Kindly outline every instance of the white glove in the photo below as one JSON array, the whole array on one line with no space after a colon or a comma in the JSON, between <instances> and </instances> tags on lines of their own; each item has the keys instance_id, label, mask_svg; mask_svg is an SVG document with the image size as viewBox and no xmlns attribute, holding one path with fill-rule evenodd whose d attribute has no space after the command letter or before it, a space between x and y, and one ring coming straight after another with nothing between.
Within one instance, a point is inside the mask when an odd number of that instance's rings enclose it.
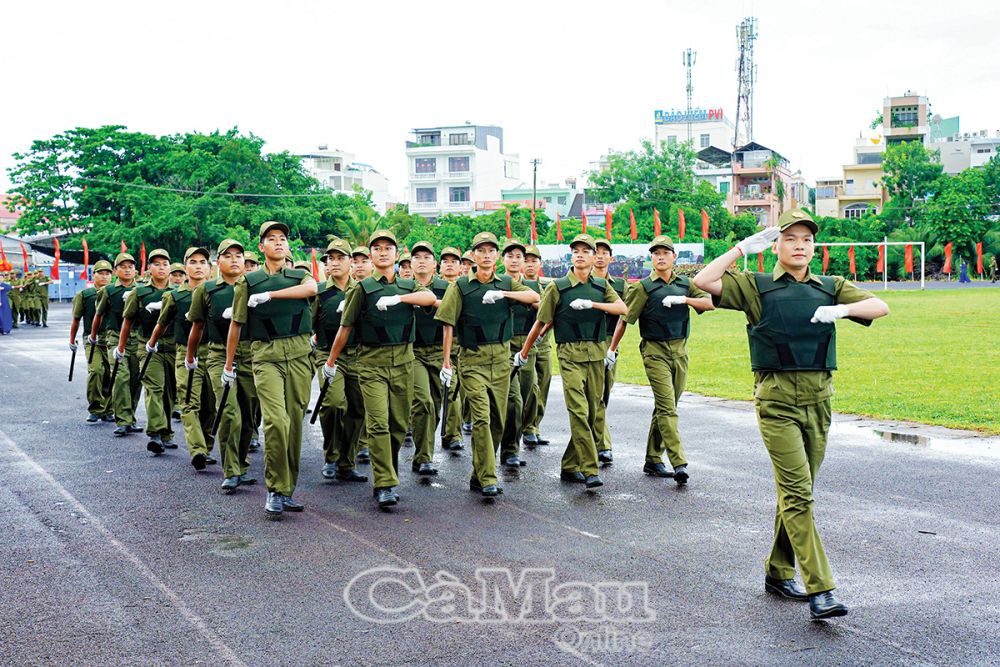
<instances>
[{"instance_id":1,"label":"white glove","mask_svg":"<svg viewBox=\"0 0 1000 667\"><path fill-rule=\"evenodd\" d=\"M149 354L156 353L158 349L158 341L156 345L151 347L148 342L145 345L145 349L148 355Z\"/></svg>"},{"instance_id":2,"label":"white glove","mask_svg":"<svg viewBox=\"0 0 1000 667\"><path fill-rule=\"evenodd\" d=\"M449 388L452 380L454 371L451 367L442 367L439 376L443 385L447 388Z\"/></svg>"},{"instance_id":3,"label":"white glove","mask_svg":"<svg viewBox=\"0 0 1000 667\"><path fill-rule=\"evenodd\" d=\"M385 296L378 299L375 305L378 310L385 311L390 307L398 305L401 303L401 296L397 295L392 296Z\"/></svg>"},{"instance_id":4,"label":"white glove","mask_svg":"<svg viewBox=\"0 0 1000 667\"><path fill-rule=\"evenodd\" d=\"M310 346L312 351L315 351L317 339L315 334L314 334L309 338Z\"/></svg>"},{"instance_id":5,"label":"white glove","mask_svg":"<svg viewBox=\"0 0 1000 667\"><path fill-rule=\"evenodd\" d=\"M821 306L817 308L810 322L815 323L832 323L839 319L847 317L849 313L846 305L836 305L832 306Z\"/></svg>"},{"instance_id":6,"label":"white glove","mask_svg":"<svg viewBox=\"0 0 1000 667\"><path fill-rule=\"evenodd\" d=\"M188 371L195 371L198 367L198 360L196 356L191 363L188 363L186 359L184 363L185 367Z\"/></svg>"},{"instance_id":7,"label":"white glove","mask_svg":"<svg viewBox=\"0 0 1000 667\"><path fill-rule=\"evenodd\" d=\"M231 387L237 378L237 374L235 366L232 371L227 371L224 367L221 376L221 380L223 385L227 387Z\"/></svg>"},{"instance_id":8,"label":"white glove","mask_svg":"<svg viewBox=\"0 0 1000 667\"><path fill-rule=\"evenodd\" d=\"M132 290L127 290L122 293L122 297L123 301L126 301L129 295L131 294Z\"/></svg>"},{"instance_id":9,"label":"white glove","mask_svg":"<svg viewBox=\"0 0 1000 667\"><path fill-rule=\"evenodd\" d=\"M769 227L737 243L736 247L738 247L744 256L761 252L772 246L780 235L780 231L778 227Z\"/></svg>"},{"instance_id":10,"label":"white glove","mask_svg":"<svg viewBox=\"0 0 1000 667\"><path fill-rule=\"evenodd\" d=\"M605 357L604 364L607 369L611 369L615 364L617 360L618 355L617 351L615 351L608 349Z\"/></svg>"},{"instance_id":11,"label":"white glove","mask_svg":"<svg viewBox=\"0 0 1000 667\"><path fill-rule=\"evenodd\" d=\"M232 307L228 307L223 311L222 316L223 318L228 320L232 318Z\"/></svg>"},{"instance_id":12,"label":"white glove","mask_svg":"<svg viewBox=\"0 0 1000 667\"><path fill-rule=\"evenodd\" d=\"M324 363L322 370L322 374L324 379L332 382L336 374L337 370L336 363L332 366L328 365L328 363Z\"/></svg>"},{"instance_id":13,"label":"white glove","mask_svg":"<svg viewBox=\"0 0 1000 667\"><path fill-rule=\"evenodd\" d=\"M92 336L88 336L87 341L92 345L96 345L98 341L96 337Z\"/></svg>"},{"instance_id":14,"label":"white glove","mask_svg":"<svg viewBox=\"0 0 1000 667\"><path fill-rule=\"evenodd\" d=\"M682 295L667 295L662 301L662 306L669 308L675 305L686 305L686 297Z\"/></svg>"},{"instance_id":15,"label":"white glove","mask_svg":"<svg viewBox=\"0 0 1000 667\"><path fill-rule=\"evenodd\" d=\"M125 352L116 347L113 351L113 357L116 361L120 361L125 358Z\"/></svg>"},{"instance_id":16,"label":"white glove","mask_svg":"<svg viewBox=\"0 0 1000 667\"><path fill-rule=\"evenodd\" d=\"M346 301L342 300L339 304L337 309L336 311L337 313L341 313L343 312Z\"/></svg>"},{"instance_id":17,"label":"white glove","mask_svg":"<svg viewBox=\"0 0 1000 667\"><path fill-rule=\"evenodd\" d=\"M152 302L146 305L146 310L151 313L162 309L162 301L158 301L156 302Z\"/></svg>"},{"instance_id":18,"label":"white glove","mask_svg":"<svg viewBox=\"0 0 1000 667\"><path fill-rule=\"evenodd\" d=\"M515 352L513 359L513 368L520 368L526 365L528 361L527 357L522 357L521 352Z\"/></svg>"},{"instance_id":19,"label":"white glove","mask_svg":"<svg viewBox=\"0 0 1000 667\"><path fill-rule=\"evenodd\" d=\"M575 299L568 305L575 310L584 310L593 308L593 301L588 299Z\"/></svg>"},{"instance_id":20,"label":"white glove","mask_svg":"<svg viewBox=\"0 0 1000 667\"><path fill-rule=\"evenodd\" d=\"M259 294L250 295L248 299L248 307L254 308L258 305L265 303L271 300L271 292L264 292Z\"/></svg>"},{"instance_id":21,"label":"white glove","mask_svg":"<svg viewBox=\"0 0 1000 667\"><path fill-rule=\"evenodd\" d=\"M497 301L505 298L503 291L499 290L489 290L485 292L482 299L482 303L487 304L493 304Z\"/></svg>"},{"instance_id":22,"label":"white glove","mask_svg":"<svg viewBox=\"0 0 1000 667\"><path fill-rule=\"evenodd\" d=\"M75 341L71 341L69 344L69 348L72 352L76 352L78 348L77 343L76 345Z\"/></svg>"}]
</instances>

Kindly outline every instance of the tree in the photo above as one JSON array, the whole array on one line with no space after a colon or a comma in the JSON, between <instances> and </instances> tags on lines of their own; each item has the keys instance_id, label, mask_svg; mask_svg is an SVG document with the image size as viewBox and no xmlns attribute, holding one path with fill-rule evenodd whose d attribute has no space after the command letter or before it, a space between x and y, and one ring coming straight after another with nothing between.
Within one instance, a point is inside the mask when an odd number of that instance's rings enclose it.
<instances>
[{"instance_id":1,"label":"tree","mask_svg":"<svg viewBox=\"0 0 1000 667\"><path fill-rule=\"evenodd\" d=\"M954 176L941 179L937 194L926 204L922 226L928 240L942 246L951 241L956 255L968 259L974 257L976 243L983 241L990 229L996 227L996 222L990 218L996 213L998 201L996 190L992 191L988 184L989 173L981 169L967 169Z\"/></svg>"},{"instance_id":2,"label":"tree","mask_svg":"<svg viewBox=\"0 0 1000 667\"><path fill-rule=\"evenodd\" d=\"M939 184L943 169L940 163L938 151L928 151L920 140L887 145L883 167L883 184L891 198L883 209L882 217L886 220L889 233L899 226L913 226L919 221L923 202L934 196Z\"/></svg>"},{"instance_id":3,"label":"tree","mask_svg":"<svg viewBox=\"0 0 1000 667\"><path fill-rule=\"evenodd\" d=\"M594 194L601 202L638 201L653 202L661 206L668 202L689 202L695 191L693 172L696 156L692 147L687 142L670 144L662 141L658 146L648 140L643 140L639 151L609 151L607 158L608 164L605 168L591 171L588 177Z\"/></svg>"}]
</instances>

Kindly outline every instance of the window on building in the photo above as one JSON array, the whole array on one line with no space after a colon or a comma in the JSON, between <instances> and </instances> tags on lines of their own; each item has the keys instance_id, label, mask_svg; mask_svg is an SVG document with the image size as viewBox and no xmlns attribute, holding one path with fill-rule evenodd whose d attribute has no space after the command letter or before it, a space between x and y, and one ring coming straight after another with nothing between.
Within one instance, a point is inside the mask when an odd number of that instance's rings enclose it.
<instances>
[{"instance_id":1,"label":"window on building","mask_svg":"<svg viewBox=\"0 0 1000 667\"><path fill-rule=\"evenodd\" d=\"M453 133L449 135L449 145L466 145L470 143L469 137L469 133Z\"/></svg>"},{"instance_id":2,"label":"window on building","mask_svg":"<svg viewBox=\"0 0 1000 667\"><path fill-rule=\"evenodd\" d=\"M706 148L710 146L710 134L700 134L700 148Z\"/></svg>"},{"instance_id":3,"label":"window on building","mask_svg":"<svg viewBox=\"0 0 1000 667\"><path fill-rule=\"evenodd\" d=\"M567 202L567 197L565 196L558 196L557 199L557 204L561 205L565 205Z\"/></svg>"},{"instance_id":4,"label":"window on building","mask_svg":"<svg viewBox=\"0 0 1000 667\"><path fill-rule=\"evenodd\" d=\"M985 154L992 153L992 149L990 148L978 148L976 152L980 154Z\"/></svg>"},{"instance_id":5,"label":"window on building","mask_svg":"<svg viewBox=\"0 0 1000 667\"><path fill-rule=\"evenodd\" d=\"M469 172L469 159L468 155L463 157L448 157L449 172L455 173L456 172Z\"/></svg>"},{"instance_id":6,"label":"window on building","mask_svg":"<svg viewBox=\"0 0 1000 667\"><path fill-rule=\"evenodd\" d=\"M836 197L836 186L817 186L815 195L817 199L830 199Z\"/></svg>"},{"instance_id":7,"label":"window on building","mask_svg":"<svg viewBox=\"0 0 1000 667\"><path fill-rule=\"evenodd\" d=\"M543 200L547 203L552 203L552 197L550 196L545 196Z\"/></svg>"},{"instance_id":8,"label":"window on building","mask_svg":"<svg viewBox=\"0 0 1000 667\"><path fill-rule=\"evenodd\" d=\"M874 213L874 209L867 204L853 204L845 208L844 213L844 217L850 219L858 219L869 213Z\"/></svg>"},{"instance_id":9,"label":"window on building","mask_svg":"<svg viewBox=\"0 0 1000 667\"><path fill-rule=\"evenodd\" d=\"M723 181L719 183L719 192L722 194L728 194L730 187L730 183L727 181Z\"/></svg>"},{"instance_id":10,"label":"window on building","mask_svg":"<svg viewBox=\"0 0 1000 667\"><path fill-rule=\"evenodd\" d=\"M470 187L451 187L449 190L449 201L454 202L466 202L470 200Z\"/></svg>"},{"instance_id":11,"label":"window on building","mask_svg":"<svg viewBox=\"0 0 1000 667\"><path fill-rule=\"evenodd\" d=\"M415 158L415 173L436 173L436 158Z\"/></svg>"},{"instance_id":12,"label":"window on building","mask_svg":"<svg viewBox=\"0 0 1000 667\"><path fill-rule=\"evenodd\" d=\"M440 134L422 134L418 136L418 143L423 145L438 146L440 145Z\"/></svg>"},{"instance_id":13,"label":"window on building","mask_svg":"<svg viewBox=\"0 0 1000 667\"><path fill-rule=\"evenodd\" d=\"M422 203L433 203L437 201L437 188L416 188L416 201Z\"/></svg>"},{"instance_id":14,"label":"window on building","mask_svg":"<svg viewBox=\"0 0 1000 667\"><path fill-rule=\"evenodd\" d=\"M666 139L667 146L668 145L675 145L677 142L677 136L675 135L668 135Z\"/></svg>"}]
</instances>

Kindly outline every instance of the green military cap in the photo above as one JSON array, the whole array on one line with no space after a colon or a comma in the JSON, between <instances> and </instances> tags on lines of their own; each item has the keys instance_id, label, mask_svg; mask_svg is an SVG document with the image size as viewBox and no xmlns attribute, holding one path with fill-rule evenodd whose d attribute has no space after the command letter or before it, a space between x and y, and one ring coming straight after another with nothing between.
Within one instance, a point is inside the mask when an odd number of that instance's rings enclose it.
<instances>
[{"instance_id":1,"label":"green military cap","mask_svg":"<svg viewBox=\"0 0 1000 667\"><path fill-rule=\"evenodd\" d=\"M525 252L524 250L526 256L532 256L536 257L540 259L543 258L537 245L531 244L525 245Z\"/></svg>"},{"instance_id":2,"label":"green military cap","mask_svg":"<svg viewBox=\"0 0 1000 667\"><path fill-rule=\"evenodd\" d=\"M471 250L464 252L461 258L462 261L467 261L471 263L476 264Z\"/></svg>"},{"instance_id":3,"label":"green military cap","mask_svg":"<svg viewBox=\"0 0 1000 667\"><path fill-rule=\"evenodd\" d=\"M258 255L253 251L245 251L244 256L244 262L248 261L260 264Z\"/></svg>"},{"instance_id":4,"label":"green military cap","mask_svg":"<svg viewBox=\"0 0 1000 667\"><path fill-rule=\"evenodd\" d=\"M352 254L352 250L349 242L340 238L334 238L328 245L324 254L329 254L333 252L337 252L350 257Z\"/></svg>"},{"instance_id":5,"label":"green military cap","mask_svg":"<svg viewBox=\"0 0 1000 667\"><path fill-rule=\"evenodd\" d=\"M410 254L411 256L418 251L424 251L428 252L432 255L436 255L433 246L430 242L426 241L420 241L415 243L411 250ZM455 257L461 257L455 251ZM449 247L444 250L449 250Z\"/></svg>"},{"instance_id":6,"label":"green military cap","mask_svg":"<svg viewBox=\"0 0 1000 667\"><path fill-rule=\"evenodd\" d=\"M352 253L352 257L360 255L369 258L370 256L369 249L366 247L360 246L356 247Z\"/></svg>"},{"instance_id":7,"label":"green military cap","mask_svg":"<svg viewBox=\"0 0 1000 667\"><path fill-rule=\"evenodd\" d=\"M812 230L813 234L817 234L819 230L818 226L809 214L805 211L801 209L795 209L784 212L779 218L777 225L781 233L794 224L804 224Z\"/></svg>"},{"instance_id":8,"label":"green military cap","mask_svg":"<svg viewBox=\"0 0 1000 667\"><path fill-rule=\"evenodd\" d=\"M225 239L218 244L217 252L217 256L220 256L233 247L238 247L241 251L244 249L242 244L240 242L233 239Z\"/></svg>"},{"instance_id":9,"label":"green military cap","mask_svg":"<svg viewBox=\"0 0 1000 667\"><path fill-rule=\"evenodd\" d=\"M597 238L595 241L596 246L602 246L606 247L609 251L613 253L613 248L610 241L605 238Z\"/></svg>"},{"instance_id":10,"label":"green military cap","mask_svg":"<svg viewBox=\"0 0 1000 667\"><path fill-rule=\"evenodd\" d=\"M398 259L398 264L402 264L404 262L412 262L412 254L404 250L400 255Z\"/></svg>"},{"instance_id":11,"label":"green military cap","mask_svg":"<svg viewBox=\"0 0 1000 667\"><path fill-rule=\"evenodd\" d=\"M398 243L395 235L391 230L381 229L373 232L369 238L368 243L368 247L370 247L377 241L382 239L391 241L391 242L398 247Z\"/></svg>"},{"instance_id":12,"label":"green military cap","mask_svg":"<svg viewBox=\"0 0 1000 667\"><path fill-rule=\"evenodd\" d=\"M184 258L185 263L192 255L201 253L208 260L210 260L210 254L209 250L203 247L190 247L185 251Z\"/></svg>"},{"instance_id":13,"label":"green military cap","mask_svg":"<svg viewBox=\"0 0 1000 667\"><path fill-rule=\"evenodd\" d=\"M470 251L475 250L478 246L490 243L499 249L500 245L495 234L485 231L475 235L471 244Z\"/></svg>"},{"instance_id":14,"label":"green military cap","mask_svg":"<svg viewBox=\"0 0 1000 667\"><path fill-rule=\"evenodd\" d=\"M454 247L446 247L441 251L440 258L442 259L446 256L452 256L460 260L462 259L462 255L459 249ZM415 245L414 250L417 249Z\"/></svg>"},{"instance_id":15,"label":"green military cap","mask_svg":"<svg viewBox=\"0 0 1000 667\"><path fill-rule=\"evenodd\" d=\"M577 234L569 244L571 248L577 244L583 244L595 251L597 246L595 238L588 234Z\"/></svg>"},{"instance_id":16,"label":"green military cap","mask_svg":"<svg viewBox=\"0 0 1000 667\"><path fill-rule=\"evenodd\" d=\"M266 221L262 223L259 229L259 238L263 239L268 232L273 229L278 229L282 230L286 237L289 235L290 231L289 227L284 223L271 220L273 221Z\"/></svg>"},{"instance_id":17,"label":"green military cap","mask_svg":"<svg viewBox=\"0 0 1000 667\"><path fill-rule=\"evenodd\" d=\"M111 263L106 260L100 260L95 263L93 269L94 273L101 271L112 271L113 269Z\"/></svg>"},{"instance_id":18,"label":"green military cap","mask_svg":"<svg viewBox=\"0 0 1000 667\"><path fill-rule=\"evenodd\" d=\"M506 240L503 246L502 254L506 254L509 250L518 249L522 250L523 254L525 251L525 246L517 238L511 238Z\"/></svg>"},{"instance_id":19,"label":"green military cap","mask_svg":"<svg viewBox=\"0 0 1000 667\"><path fill-rule=\"evenodd\" d=\"M663 235L659 235L654 238L649 247L650 252L659 247L674 251L674 248L672 240L669 236Z\"/></svg>"},{"instance_id":20,"label":"green military cap","mask_svg":"<svg viewBox=\"0 0 1000 667\"><path fill-rule=\"evenodd\" d=\"M148 255L148 261L151 262L154 258L159 257L165 258L169 263L170 259L169 253L164 249L155 249Z\"/></svg>"},{"instance_id":21,"label":"green military cap","mask_svg":"<svg viewBox=\"0 0 1000 667\"><path fill-rule=\"evenodd\" d=\"M179 272L182 273L186 273L183 264L176 262L171 264L169 269L169 273L175 273Z\"/></svg>"},{"instance_id":22,"label":"green military cap","mask_svg":"<svg viewBox=\"0 0 1000 667\"><path fill-rule=\"evenodd\" d=\"M298 261L294 263L294 268L304 270L308 272L312 271L311 263L306 261Z\"/></svg>"},{"instance_id":23,"label":"green military cap","mask_svg":"<svg viewBox=\"0 0 1000 667\"><path fill-rule=\"evenodd\" d=\"M118 254L115 259L114 264L115 269L121 263L126 261L130 261L135 265L135 259L131 254L122 252Z\"/></svg>"}]
</instances>

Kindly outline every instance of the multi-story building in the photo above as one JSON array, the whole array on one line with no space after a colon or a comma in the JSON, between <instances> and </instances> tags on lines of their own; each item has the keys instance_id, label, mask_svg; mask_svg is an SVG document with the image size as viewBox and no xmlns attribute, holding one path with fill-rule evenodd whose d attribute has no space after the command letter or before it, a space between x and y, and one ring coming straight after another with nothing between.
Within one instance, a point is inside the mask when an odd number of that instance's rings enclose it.
<instances>
[{"instance_id":1,"label":"multi-story building","mask_svg":"<svg viewBox=\"0 0 1000 667\"><path fill-rule=\"evenodd\" d=\"M475 215L477 211L475 203L500 200L503 189L516 187L519 182L519 156L505 153L502 127L465 124L461 125L413 129L413 140L405 142L409 174L409 210L432 220L449 213Z\"/></svg>"},{"instance_id":2,"label":"multi-story building","mask_svg":"<svg viewBox=\"0 0 1000 667\"><path fill-rule=\"evenodd\" d=\"M536 202L535 206L536 210L543 210L550 219L554 219L557 213L563 218L568 217L578 196L582 196L583 192L577 189L575 179L569 178L564 184L552 183L540 185L535 189ZM522 183L518 187L502 190L502 199L504 203L518 202L525 207L531 207L532 187L531 183ZM490 202L477 202L477 209L484 203L484 210L489 210Z\"/></svg>"},{"instance_id":3,"label":"multi-story building","mask_svg":"<svg viewBox=\"0 0 1000 667\"><path fill-rule=\"evenodd\" d=\"M789 170L788 161L774 150L755 142L751 142L734 150L732 164L732 188L727 201L731 211L736 215L747 213L754 215L761 226L773 226L782 212L793 207L793 177Z\"/></svg>"},{"instance_id":4,"label":"multi-story building","mask_svg":"<svg viewBox=\"0 0 1000 667\"><path fill-rule=\"evenodd\" d=\"M995 131L991 137L986 129L971 133L958 133L956 124L956 133L933 142L930 147L939 152L940 158L944 173L953 175L970 168L981 167L1000 152L1000 130Z\"/></svg>"},{"instance_id":5,"label":"multi-story building","mask_svg":"<svg viewBox=\"0 0 1000 667\"><path fill-rule=\"evenodd\" d=\"M882 130L886 143L890 145L904 141L920 141L926 144L930 139L930 123L928 98L908 91L903 96L891 97L886 97L883 104L882 123Z\"/></svg>"},{"instance_id":6,"label":"multi-story building","mask_svg":"<svg viewBox=\"0 0 1000 667\"><path fill-rule=\"evenodd\" d=\"M374 209L384 214L389 207L395 203L388 191L388 179L373 167L365 163L356 162L354 154L338 149L329 150L327 145L320 145L316 151L299 154L304 168L324 186L336 192L354 194L356 186L371 191Z\"/></svg>"},{"instance_id":7,"label":"multi-story building","mask_svg":"<svg viewBox=\"0 0 1000 667\"><path fill-rule=\"evenodd\" d=\"M662 141L668 144L682 143L688 140L689 127L693 150L699 151L712 146L726 150L732 150L735 132L734 124L726 117L722 108L691 109L690 115L687 110L654 111L654 120L655 140L658 146ZM746 142L743 134L737 140L738 146Z\"/></svg>"}]
</instances>

